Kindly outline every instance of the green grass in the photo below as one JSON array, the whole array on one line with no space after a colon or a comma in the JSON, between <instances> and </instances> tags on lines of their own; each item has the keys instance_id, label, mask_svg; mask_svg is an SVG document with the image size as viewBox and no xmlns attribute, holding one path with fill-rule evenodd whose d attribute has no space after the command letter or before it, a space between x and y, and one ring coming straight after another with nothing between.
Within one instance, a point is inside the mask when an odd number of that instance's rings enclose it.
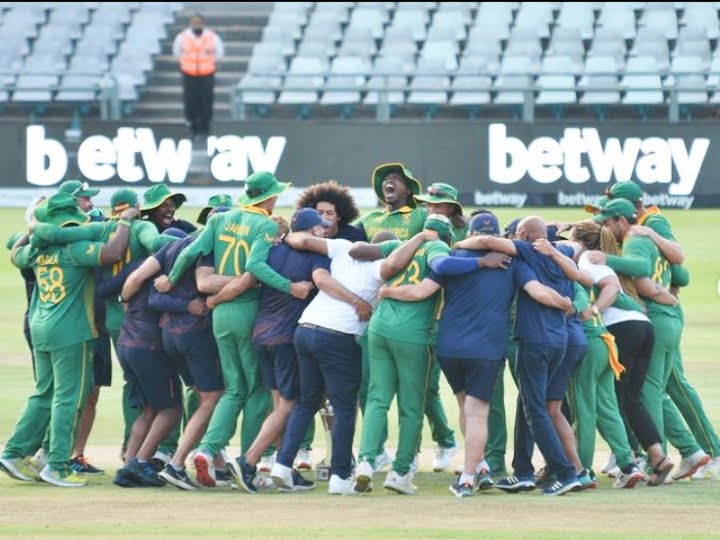
<instances>
[{"instance_id":1,"label":"green grass","mask_svg":"<svg viewBox=\"0 0 720 540\"><path fill-rule=\"evenodd\" d=\"M24 485L0 476L0 538L104 538L129 537L172 538L241 536L247 538L536 538L540 539L605 538L612 534L624 538L702 538L720 535L717 517L720 484L681 483L672 487L618 492L605 479L598 490L551 500L533 494L510 496L494 492L461 501L451 498L447 490L451 475L423 472L416 478L422 494L418 497L387 496L380 490L366 498L329 498L321 485L313 492L300 495L264 494L254 497L232 492L204 492L190 495L166 487L160 491L122 490L111 485L109 475L95 480L85 489L70 492L41 485ZM682 241L692 282L681 294L687 320L683 345L686 372L703 399L706 410L716 425L720 424L720 369L715 346L720 322L716 286L720 273L720 252L714 247L714 228L720 225L720 210L667 211L677 237ZM25 305L24 291L19 274L4 256L0 260L0 369L0 447L7 439L33 385L29 357L22 334L22 315ZM119 394L121 373L116 367L113 388L103 389L88 453L111 472L118 466L117 447L120 436L121 414ZM502 223L533 212L554 220L573 220L582 215L578 209L502 209L497 212ZM1 210L0 239L22 227L23 211ZM450 422L456 427L457 407L444 380L441 388ZM513 418L515 391L508 376L506 392L509 419ZM432 443L427 427L423 436L426 464L430 458ZM392 411L390 447L395 445L396 419ZM196 210L182 208L181 216L194 220ZM607 450L599 438L597 465ZM320 428L315 443L320 449L324 444Z\"/></svg>"}]
</instances>

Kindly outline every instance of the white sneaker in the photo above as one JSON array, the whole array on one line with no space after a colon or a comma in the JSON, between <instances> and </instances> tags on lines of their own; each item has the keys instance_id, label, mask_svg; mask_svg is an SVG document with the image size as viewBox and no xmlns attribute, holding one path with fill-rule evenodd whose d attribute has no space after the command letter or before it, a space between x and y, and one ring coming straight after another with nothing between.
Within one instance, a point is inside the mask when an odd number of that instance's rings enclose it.
<instances>
[{"instance_id":1,"label":"white sneaker","mask_svg":"<svg viewBox=\"0 0 720 540\"><path fill-rule=\"evenodd\" d=\"M298 452L294 463L294 467L299 470L312 470L312 461L309 450L305 449L300 449Z\"/></svg>"},{"instance_id":2,"label":"white sneaker","mask_svg":"<svg viewBox=\"0 0 720 540\"><path fill-rule=\"evenodd\" d=\"M436 452L436 456L433 461L432 467L434 472L441 472L448 468L450 464L451 459L454 457L458 450L457 444L449 448L437 447Z\"/></svg>"},{"instance_id":3,"label":"white sneaker","mask_svg":"<svg viewBox=\"0 0 720 540\"><path fill-rule=\"evenodd\" d=\"M277 462L275 462L272 467L270 475L274 484L279 488L292 489L294 485L292 475L292 469Z\"/></svg>"},{"instance_id":4,"label":"white sneaker","mask_svg":"<svg viewBox=\"0 0 720 540\"><path fill-rule=\"evenodd\" d=\"M328 484L328 494L333 495L355 495L354 484L352 477L348 477L347 479L341 479L338 475L332 474Z\"/></svg>"},{"instance_id":5,"label":"white sneaker","mask_svg":"<svg viewBox=\"0 0 720 540\"><path fill-rule=\"evenodd\" d=\"M677 472L672 476L673 480L680 480L691 476L711 460L710 456L706 454L703 450L699 450L692 455L682 459L680 463Z\"/></svg>"},{"instance_id":6,"label":"white sneaker","mask_svg":"<svg viewBox=\"0 0 720 540\"><path fill-rule=\"evenodd\" d=\"M357 466L355 470L355 482L352 489L359 493L370 493L372 490L372 481L374 470L373 468L367 460L363 458Z\"/></svg>"},{"instance_id":7,"label":"white sneaker","mask_svg":"<svg viewBox=\"0 0 720 540\"><path fill-rule=\"evenodd\" d=\"M691 477L692 480L707 480L711 481L720 478L720 457L717 457L696 471Z\"/></svg>"},{"instance_id":8,"label":"white sneaker","mask_svg":"<svg viewBox=\"0 0 720 540\"><path fill-rule=\"evenodd\" d=\"M608 462L604 465L601 471L602 475L603 474L609 475L610 472L617 467L616 460L614 454L611 453L609 456Z\"/></svg>"},{"instance_id":9,"label":"white sneaker","mask_svg":"<svg viewBox=\"0 0 720 540\"><path fill-rule=\"evenodd\" d=\"M415 474L419 469L419 455L416 454L413 460L410 465L410 473Z\"/></svg>"},{"instance_id":10,"label":"white sneaker","mask_svg":"<svg viewBox=\"0 0 720 540\"><path fill-rule=\"evenodd\" d=\"M375 472L380 472L392 465L393 459L387 451L386 449L382 454L377 455L375 458Z\"/></svg>"},{"instance_id":11,"label":"white sneaker","mask_svg":"<svg viewBox=\"0 0 720 540\"><path fill-rule=\"evenodd\" d=\"M40 473L40 478L44 481L58 487L63 487L72 488L83 487L87 484L87 480L83 478L73 471L72 473L64 477L60 476L58 472L50 469L50 468L47 464Z\"/></svg>"},{"instance_id":12,"label":"white sneaker","mask_svg":"<svg viewBox=\"0 0 720 540\"><path fill-rule=\"evenodd\" d=\"M262 457L258 464L257 469L259 473L270 473L273 466L275 462L275 458L276 454L274 453L269 456L262 456Z\"/></svg>"},{"instance_id":13,"label":"white sneaker","mask_svg":"<svg viewBox=\"0 0 720 540\"><path fill-rule=\"evenodd\" d=\"M405 475L400 475L393 470L389 472L383 485L383 487L401 494L412 495L416 495L418 491L417 487L411 483L413 475L410 471Z\"/></svg>"},{"instance_id":14,"label":"white sneaker","mask_svg":"<svg viewBox=\"0 0 720 540\"><path fill-rule=\"evenodd\" d=\"M271 477L258 474L253 480L253 484L258 490L263 489L273 489L276 487Z\"/></svg>"},{"instance_id":15,"label":"white sneaker","mask_svg":"<svg viewBox=\"0 0 720 540\"><path fill-rule=\"evenodd\" d=\"M27 459L26 463L30 469L34 471L38 475L47 464L48 462L48 458L47 453L44 448L40 447L37 451L33 456Z\"/></svg>"}]
</instances>

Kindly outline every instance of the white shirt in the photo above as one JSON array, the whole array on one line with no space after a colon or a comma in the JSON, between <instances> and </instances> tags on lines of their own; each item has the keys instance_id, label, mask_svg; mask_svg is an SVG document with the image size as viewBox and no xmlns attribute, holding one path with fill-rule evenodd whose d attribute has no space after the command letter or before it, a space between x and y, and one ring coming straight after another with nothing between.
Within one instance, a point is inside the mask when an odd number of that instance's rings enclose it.
<instances>
[{"instance_id":1,"label":"white shirt","mask_svg":"<svg viewBox=\"0 0 720 540\"><path fill-rule=\"evenodd\" d=\"M349 254L352 242L342 239L327 239L328 256L331 260L330 272L332 277L347 289L375 307L377 303L377 293L384 281L380 274L382 260L370 262L354 260ZM333 298L321 290L306 308L299 319L298 324L312 324L347 334L362 335L368 323L359 321L354 308L345 302Z\"/></svg>"},{"instance_id":2,"label":"white shirt","mask_svg":"<svg viewBox=\"0 0 720 540\"><path fill-rule=\"evenodd\" d=\"M639 321L650 321L642 312L630 310L622 310L612 306L602 311L602 317L605 327L622 322L634 320ZM594 284L598 283L603 279L609 276L617 276L613 269L606 265L597 265L590 262L585 251L580 257L578 263L578 268L587 273L592 277Z\"/></svg>"},{"instance_id":3,"label":"white shirt","mask_svg":"<svg viewBox=\"0 0 720 540\"><path fill-rule=\"evenodd\" d=\"M199 40L200 38L195 36L190 27L177 34L173 44L173 55L178 59L180 56L182 45L182 34L187 33L192 39ZM220 37L215 32L215 59L216 61L224 57L224 44Z\"/></svg>"}]
</instances>

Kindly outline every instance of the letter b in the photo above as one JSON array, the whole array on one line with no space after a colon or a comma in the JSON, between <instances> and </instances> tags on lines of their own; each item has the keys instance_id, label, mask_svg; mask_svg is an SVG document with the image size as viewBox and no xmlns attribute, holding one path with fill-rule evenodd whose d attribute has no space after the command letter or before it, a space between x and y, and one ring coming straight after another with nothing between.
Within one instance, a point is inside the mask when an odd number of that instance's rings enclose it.
<instances>
[{"instance_id":1,"label":"letter b","mask_svg":"<svg viewBox=\"0 0 720 540\"><path fill-rule=\"evenodd\" d=\"M29 183L39 186L52 186L63 178L67 170L68 161L66 152L61 143L53 139L45 139L45 128L41 126L28 126L26 130L26 176Z\"/></svg>"},{"instance_id":2,"label":"letter b","mask_svg":"<svg viewBox=\"0 0 720 540\"><path fill-rule=\"evenodd\" d=\"M513 137L506 137L506 126L502 124L491 124L488 131L489 137L489 177L492 182L503 184L511 184L517 182L527 174L527 149L520 139ZM508 155L510 159L508 164Z\"/></svg>"}]
</instances>

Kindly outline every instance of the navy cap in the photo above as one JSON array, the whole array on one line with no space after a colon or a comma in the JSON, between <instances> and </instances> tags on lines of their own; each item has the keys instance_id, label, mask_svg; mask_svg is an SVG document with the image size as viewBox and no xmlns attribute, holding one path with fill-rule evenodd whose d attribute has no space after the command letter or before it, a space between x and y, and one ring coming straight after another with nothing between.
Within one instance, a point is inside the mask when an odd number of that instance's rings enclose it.
<instances>
[{"instance_id":1,"label":"navy cap","mask_svg":"<svg viewBox=\"0 0 720 540\"><path fill-rule=\"evenodd\" d=\"M550 225L552 226L547 226L547 238L550 242L554 242L562 240L567 240L567 238L558 235L558 228L555 226Z\"/></svg>"},{"instance_id":2,"label":"navy cap","mask_svg":"<svg viewBox=\"0 0 720 540\"><path fill-rule=\"evenodd\" d=\"M517 218L513 220L505 227L504 234L506 236L509 234L516 234L518 225L522 219L523 218Z\"/></svg>"},{"instance_id":3,"label":"navy cap","mask_svg":"<svg viewBox=\"0 0 720 540\"><path fill-rule=\"evenodd\" d=\"M499 235L499 225L496 216L490 213L484 213L484 212L475 215L470 221L469 230L471 232L493 235Z\"/></svg>"},{"instance_id":4,"label":"navy cap","mask_svg":"<svg viewBox=\"0 0 720 540\"><path fill-rule=\"evenodd\" d=\"M308 230L315 226L320 225L327 227L333 226L331 222L324 220L320 214L315 208L305 207L296 211L291 220L291 231L295 232Z\"/></svg>"}]
</instances>

